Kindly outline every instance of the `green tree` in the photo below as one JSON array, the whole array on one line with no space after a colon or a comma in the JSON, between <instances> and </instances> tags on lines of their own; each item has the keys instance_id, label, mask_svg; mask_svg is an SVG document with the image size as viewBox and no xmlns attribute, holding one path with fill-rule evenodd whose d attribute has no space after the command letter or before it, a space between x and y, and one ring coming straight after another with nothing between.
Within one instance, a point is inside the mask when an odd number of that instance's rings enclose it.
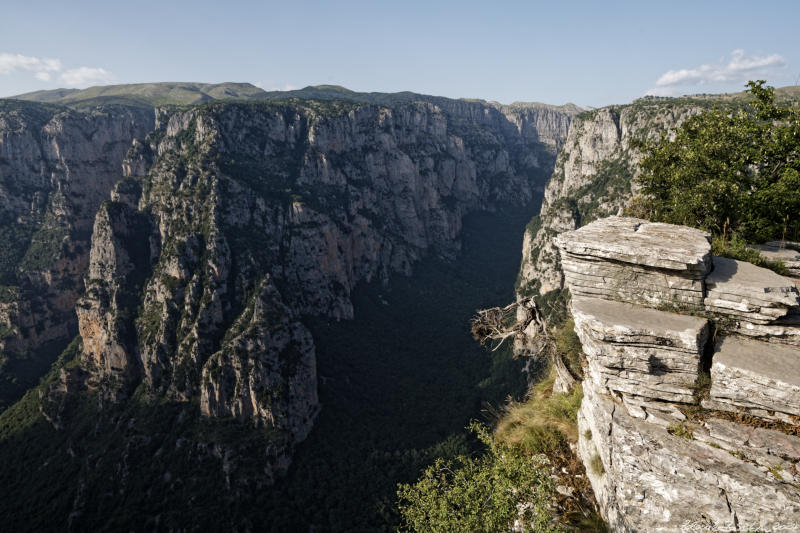
<instances>
[{"instance_id":1,"label":"green tree","mask_svg":"<svg viewBox=\"0 0 800 533\"><path fill-rule=\"evenodd\" d=\"M747 83L751 99L738 109L718 107L689 118L678 128L654 141L640 144L643 151L639 179L641 197L634 203L634 213L650 219L702 228L718 235L736 234L752 242L784 238L796 240L800 237L800 156L800 111L795 107L777 105L773 89L761 80Z\"/></svg>"},{"instance_id":2,"label":"green tree","mask_svg":"<svg viewBox=\"0 0 800 533\"><path fill-rule=\"evenodd\" d=\"M424 471L416 483L399 485L399 506L403 520L403 530L421 533L491 533L508 531L518 517L525 531L536 532L560 531L549 510L553 494L553 484L549 475L549 463L543 455L532 456L510 449L495 442L487 428L474 422L470 427L487 447L486 453L476 457L462 455L451 461L438 460Z\"/></svg>"}]
</instances>

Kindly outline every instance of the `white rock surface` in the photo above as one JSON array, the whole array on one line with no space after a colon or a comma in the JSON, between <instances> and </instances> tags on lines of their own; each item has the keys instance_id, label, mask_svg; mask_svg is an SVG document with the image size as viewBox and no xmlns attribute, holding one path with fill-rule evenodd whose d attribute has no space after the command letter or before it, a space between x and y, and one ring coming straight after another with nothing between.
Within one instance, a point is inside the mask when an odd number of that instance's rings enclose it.
<instances>
[{"instance_id":1,"label":"white rock surface","mask_svg":"<svg viewBox=\"0 0 800 533\"><path fill-rule=\"evenodd\" d=\"M716 346L711 369L712 385L709 398L703 405L709 408L733 411L745 411L763 418L776 419L796 424L800 413L800 348L765 343L754 340L729 336L721 339Z\"/></svg>"},{"instance_id":2,"label":"white rock surface","mask_svg":"<svg viewBox=\"0 0 800 533\"><path fill-rule=\"evenodd\" d=\"M720 257L713 257L714 270L706 278L707 295L705 301L706 310L742 319L755 324L767 324L787 315L800 304L800 293L792 280L779 275L772 271L743 261Z\"/></svg>"},{"instance_id":3,"label":"white rock surface","mask_svg":"<svg viewBox=\"0 0 800 533\"><path fill-rule=\"evenodd\" d=\"M800 523L800 493L797 489L800 438L788 433L729 420L717 411L733 411L796 424L800 419L800 348L791 345L800 339L800 320L795 283L771 271L727 259L713 258L715 270L708 276L711 261L709 240L700 232L681 227L674 231L632 219L610 217L554 239L561 252L566 286L572 295L570 307L586 358L583 386L584 395L578 417L579 434L578 449L604 517L614 532L741 531L795 531ZM687 404L693 402L711 330L708 319L646 307L669 305L680 311L693 300L697 307L708 309L727 333L738 332L743 336L724 336L713 356L711 372L712 386L700 418L688 418ZM709 295L704 300L704 288L708 281Z\"/></svg>"},{"instance_id":4,"label":"white rock surface","mask_svg":"<svg viewBox=\"0 0 800 533\"><path fill-rule=\"evenodd\" d=\"M566 283L573 295L592 296L656 307L701 307L703 300L703 280L711 265L710 236L705 232L690 228L623 217L609 217L594 222L577 230L560 234L554 241L561 254L561 261Z\"/></svg>"},{"instance_id":5,"label":"white rock surface","mask_svg":"<svg viewBox=\"0 0 800 533\"><path fill-rule=\"evenodd\" d=\"M744 439L754 434L736 424L727 425L727 438L740 441L729 451L716 442L723 442L720 437L708 443L671 434L664 427L631 417L617 401L585 384L583 401L578 416L579 437L578 452L583 461L600 507L613 532L752 531L795 531L800 521L800 492L789 482L777 479L768 469L740 457L742 447L774 451L775 464L781 464L779 454L787 448L796 454L797 438L782 438L772 449L764 438L771 435L758 432L755 446L746 445ZM719 424L711 429L719 433ZM601 470L592 467L602 463Z\"/></svg>"},{"instance_id":6,"label":"white rock surface","mask_svg":"<svg viewBox=\"0 0 800 533\"><path fill-rule=\"evenodd\" d=\"M629 304L575 296L571 301L571 310L575 323L575 330L581 341L591 371L588 376L603 390L654 399L690 403L693 399L693 386L699 373L701 356L708 334L708 323L705 319L643 308Z\"/></svg>"}]
</instances>

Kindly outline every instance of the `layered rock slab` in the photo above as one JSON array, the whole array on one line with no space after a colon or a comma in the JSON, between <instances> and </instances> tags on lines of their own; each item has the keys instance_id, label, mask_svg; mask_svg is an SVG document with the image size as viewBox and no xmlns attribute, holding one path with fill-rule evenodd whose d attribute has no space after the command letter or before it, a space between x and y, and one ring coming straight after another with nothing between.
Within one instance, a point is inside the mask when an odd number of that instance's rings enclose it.
<instances>
[{"instance_id":1,"label":"layered rock slab","mask_svg":"<svg viewBox=\"0 0 800 533\"><path fill-rule=\"evenodd\" d=\"M736 326L732 331L738 334L770 343L800 346L800 312L792 310L788 315L769 324L756 324L743 320L738 321Z\"/></svg>"},{"instance_id":2,"label":"layered rock slab","mask_svg":"<svg viewBox=\"0 0 800 533\"><path fill-rule=\"evenodd\" d=\"M561 234L553 240L559 249L566 284L573 295L604 298L643 305L650 307L673 306L702 308L704 293L703 280L711 267L711 254L710 235L703 231L676 225L649 222L639 219L624 217L609 217L591 223L577 230Z\"/></svg>"},{"instance_id":3,"label":"layered rock slab","mask_svg":"<svg viewBox=\"0 0 800 533\"><path fill-rule=\"evenodd\" d=\"M631 417L618 402L596 390L592 383L585 383L583 401L578 416L579 437L578 452L587 468L587 473L602 511L612 531L636 532L723 531L792 531L800 521L800 494L793 484L779 480L767 469L743 460L736 449L729 451L718 445L673 435L666 428ZM742 433L733 438L745 438Z\"/></svg>"},{"instance_id":4,"label":"layered rock slab","mask_svg":"<svg viewBox=\"0 0 800 533\"><path fill-rule=\"evenodd\" d=\"M693 387L700 371L702 354L709 332L708 320L635 306L630 304L578 296L574 296L571 302L571 310L575 323L575 330L581 341L590 369L588 376L601 390L612 391L649 399L682 402L693 402Z\"/></svg>"},{"instance_id":5,"label":"layered rock slab","mask_svg":"<svg viewBox=\"0 0 800 533\"><path fill-rule=\"evenodd\" d=\"M707 311L725 315L755 324L769 324L796 312L800 301L800 294L793 281L770 270L742 261L721 257L713 257L713 270L705 280L707 291L705 306Z\"/></svg>"},{"instance_id":6,"label":"layered rock slab","mask_svg":"<svg viewBox=\"0 0 800 533\"><path fill-rule=\"evenodd\" d=\"M721 338L716 346L711 369L712 384L709 397L703 404L707 408L738 412L742 411L764 418L783 421L796 424L800 418L800 348L789 346L781 346L733 336Z\"/></svg>"},{"instance_id":7,"label":"layered rock slab","mask_svg":"<svg viewBox=\"0 0 800 533\"><path fill-rule=\"evenodd\" d=\"M797 248L799 244L785 241L772 241L762 245L752 245L751 247L759 251L760 255L770 261L775 262L781 262L788 269L790 277L800 278L800 252Z\"/></svg>"}]
</instances>

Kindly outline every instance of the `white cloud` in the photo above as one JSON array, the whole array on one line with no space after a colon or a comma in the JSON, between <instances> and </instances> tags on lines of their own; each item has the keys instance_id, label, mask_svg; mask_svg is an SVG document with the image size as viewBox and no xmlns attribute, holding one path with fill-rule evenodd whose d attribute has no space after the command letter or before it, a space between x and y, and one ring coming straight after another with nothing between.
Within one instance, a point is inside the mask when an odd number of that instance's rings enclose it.
<instances>
[{"instance_id":1,"label":"white cloud","mask_svg":"<svg viewBox=\"0 0 800 533\"><path fill-rule=\"evenodd\" d=\"M65 71L60 75L59 80L63 83L70 87L76 87L107 84L112 82L115 78L112 73L102 68L88 67L78 67L80 68L70 69Z\"/></svg>"},{"instance_id":2,"label":"white cloud","mask_svg":"<svg viewBox=\"0 0 800 533\"><path fill-rule=\"evenodd\" d=\"M694 68L687 69L669 70L658 78L654 87L646 93L661 96L668 96L675 95L681 90L677 87L687 88L715 83L745 82L752 79L767 77L778 69L786 65L786 60L778 54L773 54L761 56L749 55L743 49L732 50L728 62L722 60L716 64L704 64Z\"/></svg>"},{"instance_id":3,"label":"white cloud","mask_svg":"<svg viewBox=\"0 0 800 533\"><path fill-rule=\"evenodd\" d=\"M18 54L0 53L0 75L7 75L19 72L31 72L38 81L51 82L58 76L58 81L70 87L84 87L92 85L107 84L115 80L114 74L105 69L97 67L88 67L84 66L65 70L60 59L42 58Z\"/></svg>"},{"instance_id":4,"label":"white cloud","mask_svg":"<svg viewBox=\"0 0 800 533\"><path fill-rule=\"evenodd\" d=\"M0 74L10 74L19 71L24 71L35 72L36 74L43 73L47 73L60 71L62 67L61 63L58 59L40 58L18 54L0 53Z\"/></svg>"}]
</instances>

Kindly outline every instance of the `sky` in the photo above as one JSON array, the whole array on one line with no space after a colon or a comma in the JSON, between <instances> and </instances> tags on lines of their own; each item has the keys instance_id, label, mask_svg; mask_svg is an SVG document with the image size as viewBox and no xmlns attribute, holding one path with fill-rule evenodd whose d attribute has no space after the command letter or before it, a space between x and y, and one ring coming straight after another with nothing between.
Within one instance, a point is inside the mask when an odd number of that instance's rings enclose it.
<instances>
[{"instance_id":1,"label":"sky","mask_svg":"<svg viewBox=\"0 0 800 533\"><path fill-rule=\"evenodd\" d=\"M145 0L129 1L81 1L1 0L0 5L0 97L44 89L158 81L249 82L268 90L285 90L320 84L339 84L355 91L410 91L452 97L480 98L502 102L532 101L597 107L625 103L646 94L671 95L740 91L748 79L764 79L775 87L800 84L799 1L583 1L500 1L488 2L419 0L314 2L301 0L278 2Z\"/></svg>"}]
</instances>

